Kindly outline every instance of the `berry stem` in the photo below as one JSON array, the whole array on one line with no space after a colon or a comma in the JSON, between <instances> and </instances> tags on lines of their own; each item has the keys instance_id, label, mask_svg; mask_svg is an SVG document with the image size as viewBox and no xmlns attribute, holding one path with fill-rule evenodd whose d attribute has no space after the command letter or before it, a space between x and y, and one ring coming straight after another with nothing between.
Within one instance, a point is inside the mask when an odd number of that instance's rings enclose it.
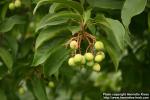
<instances>
[{"instance_id":1,"label":"berry stem","mask_svg":"<svg viewBox=\"0 0 150 100\"><path fill-rule=\"evenodd\" d=\"M74 34L74 36L65 44L67 48L68 44L70 44L70 42L74 40L77 41L78 45L78 49L76 50L75 51L75 55L77 52L81 54L81 44L82 40L87 40L88 41L88 45L86 49L86 52L88 52L90 48L90 53L91 51L94 55L94 45L96 41L96 38L92 35L87 32L83 32L85 31L81 29L82 30L82 34L79 32ZM84 23L81 23L82 28L83 28L82 24Z\"/></svg>"}]
</instances>

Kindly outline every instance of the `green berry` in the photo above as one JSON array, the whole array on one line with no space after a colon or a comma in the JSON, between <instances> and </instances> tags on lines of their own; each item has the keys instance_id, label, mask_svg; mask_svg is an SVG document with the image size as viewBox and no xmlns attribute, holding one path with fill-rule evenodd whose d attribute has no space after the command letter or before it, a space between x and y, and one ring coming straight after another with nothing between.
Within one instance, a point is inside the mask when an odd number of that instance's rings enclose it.
<instances>
[{"instance_id":1,"label":"green berry","mask_svg":"<svg viewBox=\"0 0 150 100\"><path fill-rule=\"evenodd\" d=\"M14 4L16 8L17 6L17 8L20 7L21 7L21 1L20 0L16 0Z\"/></svg>"},{"instance_id":2,"label":"green berry","mask_svg":"<svg viewBox=\"0 0 150 100\"><path fill-rule=\"evenodd\" d=\"M26 92L25 91L23 87L20 87L18 90L19 94L22 95Z\"/></svg>"},{"instance_id":3,"label":"green berry","mask_svg":"<svg viewBox=\"0 0 150 100\"><path fill-rule=\"evenodd\" d=\"M104 49L104 45L101 41L97 41L94 46L96 50L100 50Z\"/></svg>"},{"instance_id":4,"label":"green berry","mask_svg":"<svg viewBox=\"0 0 150 100\"><path fill-rule=\"evenodd\" d=\"M9 3L9 8L10 10L14 10L15 8L15 6L13 2Z\"/></svg>"},{"instance_id":5,"label":"green berry","mask_svg":"<svg viewBox=\"0 0 150 100\"><path fill-rule=\"evenodd\" d=\"M76 54L74 57L74 62L77 63L81 63L83 58L81 54Z\"/></svg>"},{"instance_id":6,"label":"green berry","mask_svg":"<svg viewBox=\"0 0 150 100\"><path fill-rule=\"evenodd\" d=\"M35 23L34 22L30 22L29 26L31 29L35 28Z\"/></svg>"},{"instance_id":7,"label":"green berry","mask_svg":"<svg viewBox=\"0 0 150 100\"><path fill-rule=\"evenodd\" d=\"M97 62L101 62L103 60L103 56L101 55L96 55L95 60Z\"/></svg>"},{"instance_id":8,"label":"green berry","mask_svg":"<svg viewBox=\"0 0 150 100\"><path fill-rule=\"evenodd\" d=\"M101 52L97 52L97 55L102 55L102 56L104 60L105 56L104 52L100 51Z\"/></svg>"},{"instance_id":9,"label":"green berry","mask_svg":"<svg viewBox=\"0 0 150 100\"><path fill-rule=\"evenodd\" d=\"M84 56L87 61L92 61L94 57L92 53L86 53Z\"/></svg>"},{"instance_id":10,"label":"green berry","mask_svg":"<svg viewBox=\"0 0 150 100\"><path fill-rule=\"evenodd\" d=\"M53 81L50 81L48 84L49 88L51 88L55 87L55 85Z\"/></svg>"},{"instance_id":11,"label":"green berry","mask_svg":"<svg viewBox=\"0 0 150 100\"><path fill-rule=\"evenodd\" d=\"M90 67L91 67L95 64L94 63L93 61L89 61L91 62L87 62L86 65Z\"/></svg>"},{"instance_id":12,"label":"green berry","mask_svg":"<svg viewBox=\"0 0 150 100\"><path fill-rule=\"evenodd\" d=\"M78 43L75 41L71 41L70 44L70 48L73 49L77 49L78 47Z\"/></svg>"},{"instance_id":13,"label":"green berry","mask_svg":"<svg viewBox=\"0 0 150 100\"><path fill-rule=\"evenodd\" d=\"M74 59L72 56L68 61L69 66L75 66Z\"/></svg>"},{"instance_id":14,"label":"green berry","mask_svg":"<svg viewBox=\"0 0 150 100\"><path fill-rule=\"evenodd\" d=\"M96 71L100 71L101 67L98 63L95 63L93 66L93 70Z\"/></svg>"}]
</instances>

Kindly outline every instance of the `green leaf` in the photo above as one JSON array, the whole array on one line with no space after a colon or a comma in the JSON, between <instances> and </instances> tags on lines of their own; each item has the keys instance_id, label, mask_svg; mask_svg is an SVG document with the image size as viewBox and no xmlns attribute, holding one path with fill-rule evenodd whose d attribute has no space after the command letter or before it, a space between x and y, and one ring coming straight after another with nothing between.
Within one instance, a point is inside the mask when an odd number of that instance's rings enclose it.
<instances>
[{"instance_id":1,"label":"green leaf","mask_svg":"<svg viewBox=\"0 0 150 100\"><path fill-rule=\"evenodd\" d=\"M0 99L3 100L7 100L7 98L3 90L0 89Z\"/></svg>"},{"instance_id":2,"label":"green leaf","mask_svg":"<svg viewBox=\"0 0 150 100\"><path fill-rule=\"evenodd\" d=\"M39 7L48 3L49 3L49 0L40 0L37 4L33 11L33 13L34 15Z\"/></svg>"},{"instance_id":3,"label":"green leaf","mask_svg":"<svg viewBox=\"0 0 150 100\"><path fill-rule=\"evenodd\" d=\"M88 24L87 26L90 32L94 35L96 34L96 28L94 24Z\"/></svg>"},{"instance_id":4,"label":"green leaf","mask_svg":"<svg viewBox=\"0 0 150 100\"><path fill-rule=\"evenodd\" d=\"M150 11L148 14L148 29L150 32Z\"/></svg>"},{"instance_id":5,"label":"green leaf","mask_svg":"<svg viewBox=\"0 0 150 100\"><path fill-rule=\"evenodd\" d=\"M119 49L124 49L125 44L124 46L125 38L125 30L122 24L117 20L112 19L108 18L106 19L110 26L107 27L110 28L112 31L112 33L108 33L108 39L113 42L114 41L116 41L116 45L117 45L121 48Z\"/></svg>"},{"instance_id":6,"label":"green leaf","mask_svg":"<svg viewBox=\"0 0 150 100\"><path fill-rule=\"evenodd\" d=\"M98 15L96 18L96 21L102 29L103 30L106 32L107 38L102 40L106 43L105 44L106 47L105 47L109 54L115 66L116 71L119 65L119 62L121 58L122 52L125 46L124 41L125 43L125 30L122 24L117 20L112 19L108 18L106 18L102 15Z\"/></svg>"},{"instance_id":7,"label":"green leaf","mask_svg":"<svg viewBox=\"0 0 150 100\"><path fill-rule=\"evenodd\" d=\"M34 42L33 38L27 38L27 39L22 42L24 43L21 43L21 45L19 49L20 49L19 52L19 56L17 57L22 58L23 58L28 55L30 51L33 47L32 48L33 44L33 40Z\"/></svg>"},{"instance_id":8,"label":"green leaf","mask_svg":"<svg viewBox=\"0 0 150 100\"><path fill-rule=\"evenodd\" d=\"M49 13L53 14L51 13L55 13L55 12L64 8L68 8L65 4L59 3L54 3L50 6Z\"/></svg>"},{"instance_id":9,"label":"green leaf","mask_svg":"<svg viewBox=\"0 0 150 100\"><path fill-rule=\"evenodd\" d=\"M119 0L87 0L87 1L90 5L90 6L99 8L108 9L121 9L123 4L123 1Z\"/></svg>"},{"instance_id":10,"label":"green leaf","mask_svg":"<svg viewBox=\"0 0 150 100\"><path fill-rule=\"evenodd\" d=\"M96 30L97 26L96 28L97 23L101 24L99 23L103 21L99 18L101 17L99 17L94 19L92 18L90 18L88 24L87 22L87 26L86 26L89 31L94 35L96 35L96 34L97 28ZM100 20L101 20L101 21L100 22ZM106 22L106 21L105 20L105 22Z\"/></svg>"},{"instance_id":11,"label":"green leaf","mask_svg":"<svg viewBox=\"0 0 150 100\"><path fill-rule=\"evenodd\" d=\"M61 31L66 29L67 27L67 25L62 25L60 26L56 26L50 27L40 32L39 36L37 37L36 42L35 49L37 49L41 44L42 46L42 43L54 37L59 34L61 34Z\"/></svg>"},{"instance_id":12,"label":"green leaf","mask_svg":"<svg viewBox=\"0 0 150 100\"><path fill-rule=\"evenodd\" d=\"M9 47L12 49L13 55L15 57L16 57L18 49L18 45L17 40L13 37L9 35L11 34L7 35L6 34L5 38Z\"/></svg>"},{"instance_id":13,"label":"green leaf","mask_svg":"<svg viewBox=\"0 0 150 100\"><path fill-rule=\"evenodd\" d=\"M8 70L4 65L3 67L3 62L0 61L0 79L1 81L4 77L5 79L5 76L9 73L7 72Z\"/></svg>"},{"instance_id":14,"label":"green leaf","mask_svg":"<svg viewBox=\"0 0 150 100\"><path fill-rule=\"evenodd\" d=\"M61 0L42 0L38 2L33 12L34 15L35 13L39 6L40 7L42 5L49 3L61 3L67 6L68 6L68 7L73 9L81 14L83 13L83 9L80 3L79 3L75 1Z\"/></svg>"},{"instance_id":15,"label":"green leaf","mask_svg":"<svg viewBox=\"0 0 150 100\"><path fill-rule=\"evenodd\" d=\"M0 57L3 61L9 70L12 71L13 61L11 54L5 49L0 47Z\"/></svg>"},{"instance_id":16,"label":"green leaf","mask_svg":"<svg viewBox=\"0 0 150 100\"><path fill-rule=\"evenodd\" d=\"M45 43L41 46L35 51L34 58L32 64L32 66L36 66L45 62L52 53L52 51L53 53L56 49L60 44L60 42L61 44L63 40L64 42L64 38L59 39L61 38L56 38L51 40L50 40Z\"/></svg>"},{"instance_id":17,"label":"green leaf","mask_svg":"<svg viewBox=\"0 0 150 100\"><path fill-rule=\"evenodd\" d=\"M90 10L85 11L83 15L84 23L84 25L88 22L91 17L91 13L92 9L88 9Z\"/></svg>"},{"instance_id":18,"label":"green leaf","mask_svg":"<svg viewBox=\"0 0 150 100\"><path fill-rule=\"evenodd\" d=\"M115 69L117 70L119 65L119 63L121 59L120 56L121 58L121 52L117 52L119 51L112 46L107 44L106 47L105 47L112 60L114 65L115 65Z\"/></svg>"},{"instance_id":19,"label":"green leaf","mask_svg":"<svg viewBox=\"0 0 150 100\"><path fill-rule=\"evenodd\" d=\"M103 16L99 16L101 15L97 16L96 21L96 23L100 24L100 28L101 26L102 28L107 34L107 36L108 40L112 42L114 46L118 47L117 48L122 50L123 48L124 50L125 43L124 45L125 39L125 30L122 24L117 20L112 19L110 18L106 18Z\"/></svg>"},{"instance_id":20,"label":"green leaf","mask_svg":"<svg viewBox=\"0 0 150 100\"><path fill-rule=\"evenodd\" d=\"M24 24L23 17L17 16L13 16L5 20L0 23L0 32L7 32L11 30L14 26L14 25L19 24Z\"/></svg>"},{"instance_id":21,"label":"green leaf","mask_svg":"<svg viewBox=\"0 0 150 100\"><path fill-rule=\"evenodd\" d=\"M61 46L49 57L44 65L44 71L45 75L49 75L49 76L55 73L56 73L63 63L68 57L69 55L69 51L67 49L66 50L64 46Z\"/></svg>"},{"instance_id":22,"label":"green leaf","mask_svg":"<svg viewBox=\"0 0 150 100\"><path fill-rule=\"evenodd\" d=\"M147 3L146 7L149 8L150 8L150 1L148 0Z\"/></svg>"},{"instance_id":23,"label":"green leaf","mask_svg":"<svg viewBox=\"0 0 150 100\"><path fill-rule=\"evenodd\" d=\"M84 3L85 5L85 0L80 0L80 1L83 7Z\"/></svg>"},{"instance_id":24,"label":"green leaf","mask_svg":"<svg viewBox=\"0 0 150 100\"><path fill-rule=\"evenodd\" d=\"M69 19L80 20L81 19L79 14L78 16L78 14L66 11L62 11L64 12L60 12L55 14L49 14L42 18L42 19L38 25L37 26L36 31L40 30L40 29L48 26L59 25L63 23L66 23Z\"/></svg>"},{"instance_id":25,"label":"green leaf","mask_svg":"<svg viewBox=\"0 0 150 100\"><path fill-rule=\"evenodd\" d=\"M106 19L106 17L102 14L97 14L95 18L95 23L97 23L104 26L110 26Z\"/></svg>"},{"instance_id":26,"label":"green leaf","mask_svg":"<svg viewBox=\"0 0 150 100\"><path fill-rule=\"evenodd\" d=\"M119 63L122 57L122 51L120 49L116 48L114 44L112 44L112 42L108 40L101 36L101 40L102 40L105 46L105 48L109 55L114 65L116 70L118 69Z\"/></svg>"},{"instance_id":27,"label":"green leaf","mask_svg":"<svg viewBox=\"0 0 150 100\"><path fill-rule=\"evenodd\" d=\"M33 91L37 99L38 100L48 100L45 89L44 85L42 81L43 80L41 80L34 76L32 79L31 84L32 82L32 85Z\"/></svg>"},{"instance_id":28,"label":"green leaf","mask_svg":"<svg viewBox=\"0 0 150 100\"><path fill-rule=\"evenodd\" d=\"M148 0L126 0L124 4L122 9L121 14L122 21L126 28L128 28L129 24L130 24L131 20L132 17L141 13L144 11L147 1Z\"/></svg>"},{"instance_id":29,"label":"green leaf","mask_svg":"<svg viewBox=\"0 0 150 100\"><path fill-rule=\"evenodd\" d=\"M1 12L1 16L2 20L4 20L8 9L8 4L4 5Z\"/></svg>"},{"instance_id":30,"label":"green leaf","mask_svg":"<svg viewBox=\"0 0 150 100\"><path fill-rule=\"evenodd\" d=\"M80 26L68 26L68 30L72 32L72 35L80 31Z\"/></svg>"},{"instance_id":31,"label":"green leaf","mask_svg":"<svg viewBox=\"0 0 150 100\"><path fill-rule=\"evenodd\" d=\"M54 3L50 6L49 13L53 14L51 13L55 13L55 11L57 7L61 7L61 4L59 3Z\"/></svg>"}]
</instances>

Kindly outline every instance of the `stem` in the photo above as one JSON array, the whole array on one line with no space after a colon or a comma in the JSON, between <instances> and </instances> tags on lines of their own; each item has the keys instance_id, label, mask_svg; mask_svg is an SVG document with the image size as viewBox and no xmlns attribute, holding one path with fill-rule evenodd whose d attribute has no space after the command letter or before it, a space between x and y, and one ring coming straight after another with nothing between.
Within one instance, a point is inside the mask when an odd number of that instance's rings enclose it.
<instances>
[{"instance_id":1,"label":"stem","mask_svg":"<svg viewBox=\"0 0 150 100\"><path fill-rule=\"evenodd\" d=\"M84 33L84 21L82 20L80 24L81 32L83 35Z\"/></svg>"},{"instance_id":2,"label":"stem","mask_svg":"<svg viewBox=\"0 0 150 100\"><path fill-rule=\"evenodd\" d=\"M81 30L82 34L80 33L75 33L71 39L66 43L66 46L68 46L72 40L73 40L77 41L78 45L78 49L74 51L74 53L75 55L78 51L81 55L81 44L82 40L87 40L88 41L88 45L86 49L86 51L87 53L90 48L90 52L94 54L94 45L96 41L96 38L92 35L87 32L84 32L84 25L82 21L81 23Z\"/></svg>"},{"instance_id":3,"label":"stem","mask_svg":"<svg viewBox=\"0 0 150 100\"><path fill-rule=\"evenodd\" d=\"M82 35L79 36L79 40L78 47L79 45L78 49L79 47L79 52L81 55L81 47L80 49L82 38L83 40Z\"/></svg>"}]
</instances>

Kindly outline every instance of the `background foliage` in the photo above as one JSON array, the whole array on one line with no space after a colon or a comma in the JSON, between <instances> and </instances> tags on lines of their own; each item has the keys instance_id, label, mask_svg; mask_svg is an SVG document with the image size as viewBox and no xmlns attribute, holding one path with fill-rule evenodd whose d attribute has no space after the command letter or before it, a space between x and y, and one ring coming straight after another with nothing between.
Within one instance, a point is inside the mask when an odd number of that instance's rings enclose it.
<instances>
[{"instance_id":1,"label":"background foliage","mask_svg":"<svg viewBox=\"0 0 150 100\"><path fill-rule=\"evenodd\" d=\"M15 8L14 10L10 10L8 6L12 0L1 0L0 3L0 98L3 100L26 100L24 99L33 100L100 100L103 92L150 92L150 50L149 46L150 44L150 0L21 0L22 4L20 8ZM70 54L70 50L64 48L64 43L71 38L72 34L79 31L80 27L79 21L84 20L87 25L87 31L95 36L99 40L103 41L105 45L105 51L106 57L101 65L102 67L100 72L95 72L85 69L72 68L68 66L67 61Z\"/></svg>"}]
</instances>

